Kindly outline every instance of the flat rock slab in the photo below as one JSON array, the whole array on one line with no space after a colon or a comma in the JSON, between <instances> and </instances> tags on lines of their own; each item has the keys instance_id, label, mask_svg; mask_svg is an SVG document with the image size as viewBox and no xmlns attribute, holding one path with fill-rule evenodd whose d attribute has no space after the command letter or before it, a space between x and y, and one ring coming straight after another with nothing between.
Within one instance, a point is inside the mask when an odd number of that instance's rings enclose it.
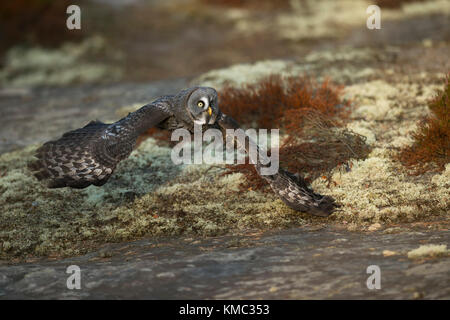
<instances>
[{"instance_id":1,"label":"flat rock slab","mask_svg":"<svg viewBox=\"0 0 450 320\"><path fill-rule=\"evenodd\" d=\"M256 233L238 237L229 236L200 239L185 238L157 240L143 240L135 242L109 245L94 253L64 260L0 266L0 299L24 298L29 299L276 299L339 299L343 298L358 299L450 299L450 257L425 258L417 260L408 259L407 252L424 244L449 244L449 231L419 232L415 231L392 234L385 234L379 231L371 233L352 232L336 230L330 227L322 228L304 227L274 232ZM67 289L66 282L69 275L66 271L69 265L78 265L81 270L81 289ZM378 265L381 271L381 289L367 289L367 266ZM384 255L383 250L390 250L392 255Z\"/></svg>"},{"instance_id":2,"label":"flat rock slab","mask_svg":"<svg viewBox=\"0 0 450 320\"><path fill-rule=\"evenodd\" d=\"M0 154L6 152L19 149L33 143L42 143L50 139L59 138L64 132L78 128L85 125L92 120L100 120L105 122L119 120L115 111L123 107L137 103L145 104L153 101L159 96L176 93L187 86L187 79L176 79L175 80L144 83L124 83L105 85L83 85L64 88L7 89L0 89L0 108L1 112L0 123Z\"/></svg>"}]
</instances>

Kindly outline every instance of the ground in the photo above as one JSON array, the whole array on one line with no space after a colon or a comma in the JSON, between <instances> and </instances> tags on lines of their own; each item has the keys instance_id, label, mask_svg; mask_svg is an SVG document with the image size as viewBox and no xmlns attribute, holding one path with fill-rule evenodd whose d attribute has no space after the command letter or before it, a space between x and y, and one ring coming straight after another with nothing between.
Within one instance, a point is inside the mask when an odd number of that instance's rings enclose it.
<instances>
[{"instance_id":1,"label":"ground","mask_svg":"<svg viewBox=\"0 0 450 320\"><path fill-rule=\"evenodd\" d=\"M110 52L101 38L89 38L74 55L69 44L51 52L57 67L45 60L47 50L12 54L1 73L0 108L5 115L0 118L0 207L0 298L266 298L450 298L448 287L450 268L449 245L450 165L442 172L411 176L393 155L412 142L410 134L428 111L427 102L443 84L443 79L450 68L448 30L443 22L449 15L443 1L431 1L433 5L409 4L401 15L394 10L387 12L386 29L373 36L355 19L347 19L350 8L345 7L341 14L322 17L326 23L298 21L286 12L277 16L277 41L287 41L291 57L280 59L278 50L270 53L270 59L236 64L198 74L186 69L175 79L135 83L142 75L136 74L128 79L123 67L83 61L86 52ZM223 175L226 169L220 166L174 166L170 159L170 148L151 138L144 141L119 167L108 183L100 188L92 186L83 190L45 189L25 167L41 143L95 119L114 121L161 95L173 93L187 86L208 85L219 89L225 84L237 86L254 82L268 74L295 75L308 74L320 80L327 77L344 86L344 98L352 101L353 110L347 128L363 136L371 150L367 159L351 161L345 171L342 167L333 169L331 183L319 177L311 183L315 190L334 197L343 207L329 218L318 218L289 209L271 193L238 189L244 178L241 174ZM250 10L228 10L231 19L246 13L247 20L235 20L234 28L248 37L258 37L266 26L242 23L258 19ZM66 266L78 264L86 277L81 291L70 291L65 288ZM382 272L382 290L370 291L365 285L368 265L379 265ZM407 26L426 24L425 32L411 32ZM109 74L116 83L95 82ZM311 24L314 32L303 33L304 23ZM344 28L333 28L341 20L349 21ZM318 16L320 9L313 6L309 9ZM433 249L421 246L429 244L440 246ZM368 45L367 36L377 45ZM82 60L84 64L71 68Z\"/></svg>"},{"instance_id":2,"label":"ground","mask_svg":"<svg viewBox=\"0 0 450 320\"><path fill-rule=\"evenodd\" d=\"M448 299L450 295L448 284L448 271L450 267L450 257L427 254L408 259L408 252L417 249L423 243L439 243L448 242L448 231L434 231L431 235L428 229L406 226L402 232L378 231L370 233L350 232L316 224L312 226L263 233L257 232L238 237L226 236L210 238L188 238L145 240L105 246L102 250L84 256L49 262L39 262L9 266L0 266L0 298L9 299L20 298L75 299L79 298L112 299L123 298L134 299L349 299ZM81 268L81 289L67 290L67 266L76 265ZM371 289L367 288L367 280L371 274L366 269L373 265L379 266L381 273L381 289Z\"/></svg>"}]
</instances>

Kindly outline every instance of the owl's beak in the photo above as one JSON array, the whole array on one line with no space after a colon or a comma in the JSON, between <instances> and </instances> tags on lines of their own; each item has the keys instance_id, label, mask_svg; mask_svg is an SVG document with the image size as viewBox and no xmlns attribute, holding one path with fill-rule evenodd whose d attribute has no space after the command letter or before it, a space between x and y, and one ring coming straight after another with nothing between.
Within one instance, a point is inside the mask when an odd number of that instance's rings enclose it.
<instances>
[{"instance_id":1,"label":"owl's beak","mask_svg":"<svg viewBox=\"0 0 450 320\"><path fill-rule=\"evenodd\" d=\"M211 107L208 107L207 111L209 116L211 117L212 113L212 111Z\"/></svg>"}]
</instances>

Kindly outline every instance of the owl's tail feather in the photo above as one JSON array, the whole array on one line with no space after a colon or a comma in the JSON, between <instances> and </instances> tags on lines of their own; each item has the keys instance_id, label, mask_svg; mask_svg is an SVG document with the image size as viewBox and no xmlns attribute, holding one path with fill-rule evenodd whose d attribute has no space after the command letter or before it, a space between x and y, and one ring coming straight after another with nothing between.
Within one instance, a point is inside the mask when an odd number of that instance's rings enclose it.
<instances>
[{"instance_id":1,"label":"owl's tail feather","mask_svg":"<svg viewBox=\"0 0 450 320\"><path fill-rule=\"evenodd\" d=\"M297 211L307 212L313 215L326 217L334 212L338 205L333 198L315 193L308 185L305 180L292 174L288 171L281 168L274 174L270 175L262 175L261 172L262 165L258 156L255 166L257 173L268 182L273 190L281 199L285 203L291 208ZM218 118L218 124L224 129L240 129L239 125L234 119L227 115L222 113ZM261 150L252 139L247 136L248 143L243 144L238 140L236 140L238 147L248 153L251 144L256 145L257 150ZM260 156L264 157L264 153L259 153Z\"/></svg>"},{"instance_id":2,"label":"owl's tail feather","mask_svg":"<svg viewBox=\"0 0 450 320\"><path fill-rule=\"evenodd\" d=\"M325 217L333 213L339 206L332 197L324 196L314 192L308 185L305 180L292 174L284 169L280 168L278 172L274 175L268 176L261 176L268 181L272 188L279 196L283 202L293 209L297 211L307 212L314 215Z\"/></svg>"}]
</instances>

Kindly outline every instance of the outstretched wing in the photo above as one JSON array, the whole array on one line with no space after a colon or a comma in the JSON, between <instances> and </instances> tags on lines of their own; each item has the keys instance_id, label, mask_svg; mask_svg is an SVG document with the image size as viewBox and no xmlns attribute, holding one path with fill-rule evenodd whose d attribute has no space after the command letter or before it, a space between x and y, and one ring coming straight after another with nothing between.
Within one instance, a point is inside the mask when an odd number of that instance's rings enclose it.
<instances>
[{"instance_id":1,"label":"outstretched wing","mask_svg":"<svg viewBox=\"0 0 450 320\"><path fill-rule=\"evenodd\" d=\"M315 193L308 185L305 180L281 168L273 175L261 175L261 168L263 165L259 162L260 157L264 157L257 147L258 153L258 157L255 166L257 173L268 182L273 190L281 199L285 203L294 210L299 211L307 212L314 215L321 216L329 216L338 206L333 198ZM221 114L218 118L217 123L224 129L240 129L239 125L234 119L227 115ZM247 136L248 144L240 145L240 141L236 140L238 147L245 150L248 154L250 144L257 144L249 137Z\"/></svg>"},{"instance_id":2,"label":"outstretched wing","mask_svg":"<svg viewBox=\"0 0 450 320\"><path fill-rule=\"evenodd\" d=\"M90 185L100 186L107 182L119 162L129 156L133 149L138 136L146 130L160 123L171 116L167 101L161 100L145 106L135 112L131 113L126 117L112 124L107 124L94 120L84 127L65 133L60 139L47 142L37 150L36 155L37 160L30 163L29 167L38 179L46 181L49 188L69 187L78 188L84 188Z\"/></svg>"}]
</instances>

